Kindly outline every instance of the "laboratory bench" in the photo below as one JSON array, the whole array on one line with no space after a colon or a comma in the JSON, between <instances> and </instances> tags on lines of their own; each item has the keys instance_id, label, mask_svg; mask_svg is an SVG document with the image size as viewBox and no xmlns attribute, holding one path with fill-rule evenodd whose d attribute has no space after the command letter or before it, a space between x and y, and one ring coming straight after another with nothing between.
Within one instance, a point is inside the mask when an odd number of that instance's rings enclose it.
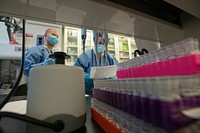
<instances>
[{"instance_id":1,"label":"laboratory bench","mask_svg":"<svg viewBox=\"0 0 200 133\"><path fill-rule=\"evenodd\" d=\"M57 133L50 129L41 127L39 126L28 123L18 120L12 118L4 117L6 118L2 118L0 124L0 133ZM105 133L105 131L95 122L91 116L90 109L92 95L91 94L87 97L86 98L86 117L87 117L85 125L79 129L71 133ZM16 97L15 99L17 99Z\"/></svg>"},{"instance_id":2,"label":"laboratory bench","mask_svg":"<svg viewBox=\"0 0 200 133\"><path fill-rule=\"evenodd\" d=\"M122 133L122 131L120 130L104 118L103 117L103 116L96 111L95 108L91 107L91 103L92 99L94 101L92 93L91 95L90 93L88 97L86 97L86 123L80 128L75 131L71 132L74 133L105 133L105 131L109 133ZM35 125L19 120L11 118L6 117L2 117L0 123L0 133L59 133L50 129L42 127ZM197 125L200 125L200 121L194 123L192 123L185 127L179 129L173 132L169 132L172 133L182 133L186 131L189 131L186 133L200 133L200 131L198 127L197 129ZM26 96L16 96L12 98L11 101L21 100L26 99ZM166 132L161 132L164 133L168 133ZM150 132L146 132L144 133L148 133ZM93 119L92 117L93 115Z\"/></svg>"}]
</instances>

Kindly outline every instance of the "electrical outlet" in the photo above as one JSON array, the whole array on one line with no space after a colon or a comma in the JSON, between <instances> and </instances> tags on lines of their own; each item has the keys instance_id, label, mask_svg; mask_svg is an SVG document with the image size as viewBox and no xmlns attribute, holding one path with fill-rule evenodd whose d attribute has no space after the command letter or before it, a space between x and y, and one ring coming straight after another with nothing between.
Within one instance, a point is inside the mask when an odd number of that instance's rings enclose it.
<instances>
[{"instance_id":1,"label":"electrical outlet","mask_svg":"<svg viewBox=\"0 0 200 133\"><path fill-rule=\"evenodd\" d=\"M14 51L18 52L22 52L22 48L20 47L15 46Z\"/></svg>"},{"instance_id":2,"label":"electrical outlet","mask_svg":"<svg viewBox=\"0 0 200 133\"><path fill-rule=\"evenodd\" d=\"M18 52L22 52L22 47L16 46L14 47L14 51ZM28 48L25 48L25 51L28 51Z\"/></svg>"}]
</instances>

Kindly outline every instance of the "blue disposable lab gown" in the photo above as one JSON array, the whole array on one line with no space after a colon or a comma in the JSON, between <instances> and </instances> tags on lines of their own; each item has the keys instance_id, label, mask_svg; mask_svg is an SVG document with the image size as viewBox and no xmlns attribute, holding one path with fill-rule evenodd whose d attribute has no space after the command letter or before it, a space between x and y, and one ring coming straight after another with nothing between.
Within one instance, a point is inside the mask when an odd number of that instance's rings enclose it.
<instances>
[{"instance_id":1,"label":"blue disposable lab gown","mask_svg":"<svg viewBox=\"0 0 200 133\"><path fill-rule=\"evenodd\" d=\"M105 54L102 55L101 60L99 63L96 56L96 54L93 49L88 49L90 50L87 50L80 55L76 60L74 64L76 66L82 67L84 71L85 75L84 74L85 86L86 92L92 92L93 86L94 88L93 81L93 80L89 78L90 73L92 65L93 67L98 66L102 66L115 65L117 62L117 60L109 54L107 54L107 58Z\"/></svg>"},{"instance_id":2,"label":"blue disposable lab gown","mask_svg":"<svg viewBox=\"0 0 200 133\"><path fill-rule=\"evenodd\" d=\"M45 59L48 58L51 53L51 51L46 47L42 45L38 46L34 46L32 47L26 52L25 57L24 70L24 74L27 76L29 76L29 72L32 67L37 66L41 66Z\"/></svg>"},{"instance_id":3,"label":"blue disposable lab gown","mask_svg":"<svg viewBox=\"0 0 200 133\"><path fill-rule=\"evenodd\" d=\"M107 54L107 63L106 61L106 57L105 53L102 57L100 62L99 63L96 57L96 54L93 49L88 49L90 50L87 50L80 55L76 60L74 64L75 66L79 66L83 68L84 72L88 74L89 75L90 75L91 67L94 66L92 67L98 66L102 66L115 65L117 62L117 60L109 54Z\"/></svg>"}]
</instances>

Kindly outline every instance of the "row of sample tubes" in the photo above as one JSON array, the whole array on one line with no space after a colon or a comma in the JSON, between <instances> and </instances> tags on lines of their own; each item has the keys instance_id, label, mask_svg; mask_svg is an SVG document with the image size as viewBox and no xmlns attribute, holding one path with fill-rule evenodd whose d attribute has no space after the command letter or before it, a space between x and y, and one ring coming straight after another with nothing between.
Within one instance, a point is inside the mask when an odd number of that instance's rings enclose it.
<instances>
[{"instance_id":1,"label":"row of sample tubes","mask_svg":"<svg viewBox=\"0 0 200 133\"><path fill-rule=\"evenodd\" d=\"M134 67L138 66L155 62L158 62L170 59L171 58L173 58L187 55L197 53L199 53L199 43L197 39L192 38L188 38L188 39L183 40L179 42L177 42L171 45L169 45L165 47L159 49L155 51L150 51L147 55L147 53L137 58L137 57L132 59L132 63L124 62L118 64L118 70L125 69L128 67ZM127 65L124 65L125 64Z\"/></svg>"},{"instance_id":2,"label":"row of sample tubes","mask_svg":"<svg viewBox=\"0 0 200 133\"><path fill-rule=\"evenodd\" d=\"M200 54L191 54L193 55L184 56L167 60L161 62L157 62L140 66L132 68L128 68L123 70L118 70L116 73L116 75L118 79L125 78L129 78L148 77L154 77L158 76L160 77L165 76L169 76L184 75L199 74L200 72L200 63L199 58L200 60Z\"/></svg>"},{"instance_id":3,"label":"row of sample tubes","mask_svg":"<svg viewBox=\"0 0 200 133\"><path fill-rule=\"evenodd\" d=\"M173 44L155 51L151 51L150 53L142 55L139 57L134 58L130 60L117 64L117 77L120 78L125 78L144 76L157 76L150 73L147 73L140 75L137 74L138 71L141 72L142 70L136 70L136 76L134 72L132 75L125 75L123 74L127 72L122 70L125 70L135 68L137 68L141 66L147 66L142 69L146 69L149 70L153 67L163 67L163 65L167 67L168 69L168 66L166 66L166 63L158 65L157 63L162 62L164 62L170 59L178 58L180 57L189 55L194 54L199 54L199 44L197 39L190 38ZM171 65L175 65L176 65L179 60L171 60L172 62L176 62ZM154 64L153 66L151 65L149 67L149 64ZM129 71L127 74L132 72ZM153 69L151 70L157 70L155 69L157 68ZM186 60L185 58L184 60ZM169 63L171 64L171 62ZM175 66L171 66L173 67ZM158 76L160 76L159 74Z\"/></svg>"},{"instance_id":4,"label":"row of sample tubes","mask_svg":"<svg viewBox=\"0 0 200 133\"><path fill-rule=\"evenodd\" d=\"M190 76L183 76L165 77L147 78L125 79L101 80L95 80L94 85L93 96L97 99L102 101L138 118L142 119L146 122L150 123L155 126L160 127L168 131L171 131L184 126L194 121L193 120L185 116L180 112L183 110L188 109L200 106L200 75L194 75Z\"/></svg>"},{"instance_id":5,"label":"row of sample tubes","mask_svg":"<svg viewBox=\"0 0 200 133\"><path fill-rule=\"evenodd\" d=\"M168 132L163 129L158 127L156 127L151 124L147 123L144 121L135 117L134 116L120 110L103 102L93 98L91 100L92 108L93 108L107 120L113 124L118 128L121 129L122 133L166 133ZM176 130L175 129L174 133L199 133L200 131L200 122L198 121Z\"/></svg>"}]
</instances>

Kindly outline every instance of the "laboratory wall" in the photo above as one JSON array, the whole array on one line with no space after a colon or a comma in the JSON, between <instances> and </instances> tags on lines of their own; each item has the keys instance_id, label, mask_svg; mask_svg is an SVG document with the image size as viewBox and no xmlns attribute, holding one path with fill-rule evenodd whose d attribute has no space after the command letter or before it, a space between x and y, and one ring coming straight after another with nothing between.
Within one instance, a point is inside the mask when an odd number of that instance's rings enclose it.
<instances>
[{"instance_id":1,"label":"laboratory wall","mask_svg":"<svg viewBox=\"0 0 200 133\"><path fill-rule=\"evenodd\" d=\"M58 44L54 49L55 51L59 51L61 50L62 36L62 26L60 25L48 23L33 21L28 20L27 22L26 20L26 46L30 47L31 46L35 46L37 43L37 37L43 36L45 32L48 28L55 28L58 32L59 36L59 40Z\"/></svg>"},{"instance_id":2,"label":"laboratory wall","mask_svg":"<svg viewBox=\"0 0 200 133\"><path fill-rule=\"evenodd\" d=\"M7 29L6 28L8 27L6 27L4 22L0 22L0 43L9 43L9 37L8 39Z\"/></svg>"}]
</instances>

